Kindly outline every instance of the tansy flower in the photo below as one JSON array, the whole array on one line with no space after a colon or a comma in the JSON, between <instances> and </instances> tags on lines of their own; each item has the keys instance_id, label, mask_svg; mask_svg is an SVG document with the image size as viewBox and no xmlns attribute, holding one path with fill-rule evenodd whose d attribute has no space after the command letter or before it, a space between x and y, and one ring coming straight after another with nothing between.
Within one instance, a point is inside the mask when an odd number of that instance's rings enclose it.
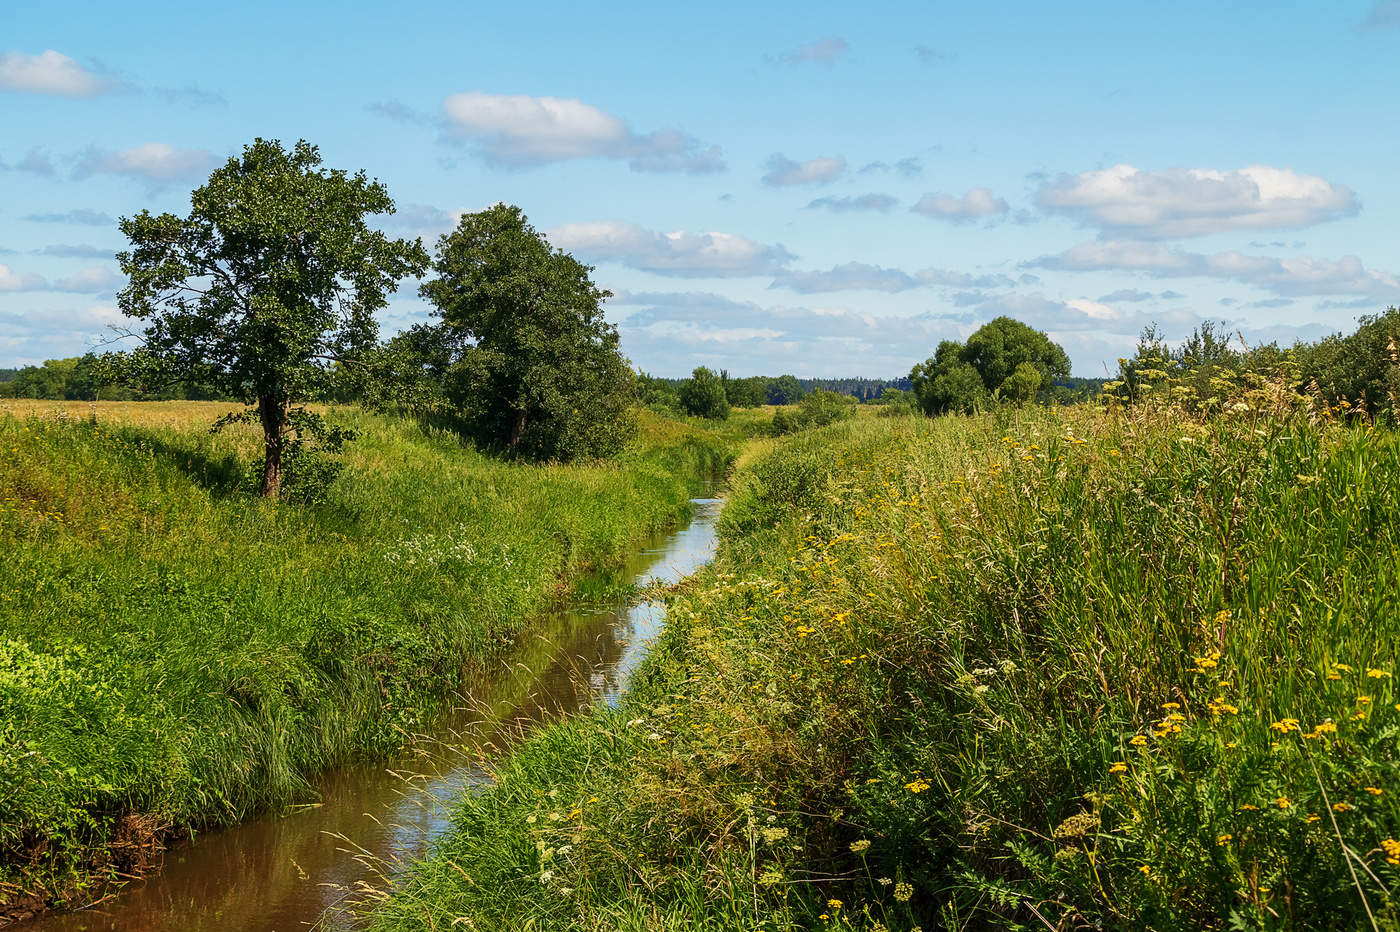
<instances>
[{"instance_id":1,"label":"tansy flower","mask_svg":"<svg viewBox=\"0 0 1400 932\"><path fill-rule=\"evenodd\" d=\"M1239 807L1241 811L1258 811L1259 807L1252 804L1245 803L1247 804L1243 804Z\"/></svg>"},{"instance_id":2,"label":"tansy flower","mask_svg":"<svg viewBox=\"0 0 1400 932\"><path fill-rule=\"evenodd\" d=\"M1138 734L1134 736L1129 742L1130 745L1141 747L1149 743L1146 736Z\"/></svg>"},{"instance_id":3,"label":"tansy flower","mask_svg":"<svg viewBox=\"0 0 1400 932\"><path fill-rule=\"evenodd\" d=\"M912 793L917 794L929 789L930 785L921 778L916 779L904 785L905 789Z\"/></svg>"},{"instance_id":4,"label":"tansy flower","mask_svg":"<svg viewBox=\"0 0 1400 932\"><path fill-rule=\"evenodd\" d=\"M1316 823L1321 820L1321 816L1314 814L1309 814L1306 820L1308 824Z\"/></svg>"},{"instance_id":5,"label":"tansy flower","mask_svg":"<svg viewBox=\"0 0 1400 932\"><path fill-rule=\"evenodd\" d=\"M1146 875L1150 875L1150 867L1147 865L1142 865L1139 869L1142 874Z\"/></svg>"},{"instance_id":6,"label":"tansy flower","mask_svg":"<svg viewBox=\"0 0 1400 932\"><path fill-rule=\"evenodd\" d=\"M1376 679L1392 677L1390 672L1376 668L1367 669L1367 676Z\"/></svg>"},{"instance_id":7,"label":"tansy flower","mask_svg":"<svg viewBox=\"0 0 1400 932\"><path fill-rule=\"evenodd\" d=\"M1127 767L1125 763L1121 762L1115 762L1109 769L1109 774L1118 774L1127 772Z\"/></svg>"},{"instance_id":8,"label":"tansy flower","mask_svg":"<svg viewBox=\"0 0 1400 932\"><path fill-rule=\"evenodd\" d=\"M1355 808L1353 805L1345 802L1339 802L1332 807L1337 813L1349 811Z\"/></svg>"},{"instance_id":9,"label":"tansy flower","mask_svg":"<svg viewBox=\"0 0 1400 932\"><path fill-rule=\"evenodd\" d=\"M1372 786L1368 786L1364 788L1367 793L1377 796L1382 795L1383 791L1382 789L1377 787Z\"/></svg>"},{"instance_id":10,"label":"tansy flower","mask_svg":"<svg viewBox=\"0 0 1400 932\"><path fill-rule=\"evenodd\" d=\"M827 901L828 907L833 910L839 910L843 905L843 901L833 898Z\"/></svg>"},{"instance_id":11,"label":"tansy flower","mask_svg":"<svg viewBox=\"0 0 1400 932\"><path fill-rule=\"evenodd\" d=\"M1217 846L1222 846L1227 844L1232 840L1233 836L1229 833L1218 836L1217 841Z\"/></svg>"},{"instance_id":12,"label":"tansy flower","mask_svg":"<svg viewBox=\"0 0 1400 932\"><path fill-rule=\"evenodd\" d=\"M1279 797L1276 801L1276 805L1281 809L1286 809L1290 807L1291 801L1286 797Z\"/></svg>"}]
</instances>

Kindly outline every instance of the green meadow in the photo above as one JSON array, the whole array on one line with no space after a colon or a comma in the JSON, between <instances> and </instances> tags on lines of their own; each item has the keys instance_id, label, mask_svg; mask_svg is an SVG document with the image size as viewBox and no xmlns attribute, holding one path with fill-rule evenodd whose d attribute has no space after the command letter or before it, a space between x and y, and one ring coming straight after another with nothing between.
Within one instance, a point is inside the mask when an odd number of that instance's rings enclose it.
<instances>
[{"instance_id":1,"label":"green meadow","mask_svg":"<svg viewBox=\"0 0 1400 932\"><path fill-rule=\"evenodd\" d=\"M585 576L597 587L637 542L685 517L697 480L724 470L732 446L704 430L642 412L639 439L613 464L531 465L487 458L450 434L354 408L329 409L330 423L361 432L344 457L345 471L315 505L255 498L261 438L249 427L210 436L207 425L230 406L213 403L66 403L13 401L0 410L0 870L0 902L86 903L97 885L142 869L162 838L235 821L265 808L308 798L308 777L340 761L385 754L421 728L462 683L495 669L533 619Z\"/></svg>"},{"instance_id":2,"label":"green meadow","mask_svg":"<svg viewBox=\"0 0 1400 932\"><path fill-rule=\"evenodd\" d=\"M1010 409L976 416L861 418L752 445L737 464L717 562L670 593L667 632L623 701L545 728L498 764L496 788L461 800L453 832L372 911L374 929L715 930L1122 929L1392 929L1400 927L1400 666L1400 435L1264 389L1211 415L1156 404Z\"/></svg>"}]
</instances>

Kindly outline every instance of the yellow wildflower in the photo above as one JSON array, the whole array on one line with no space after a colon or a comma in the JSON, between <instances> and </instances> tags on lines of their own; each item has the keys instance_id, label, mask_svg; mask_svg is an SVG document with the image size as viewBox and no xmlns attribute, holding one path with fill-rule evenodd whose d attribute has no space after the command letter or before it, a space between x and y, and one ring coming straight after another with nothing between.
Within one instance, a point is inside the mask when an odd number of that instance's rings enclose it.
<instances>
[{"instance_id":1,"label":"yellow wildflower","mask_svg":"<svg viewBox=\"0 0 1400 932\"><path fill-rule=\"evenodd\" d=\"M1148 739L1143 735L1139 734L1134 736L1129 742L1130 745L1140 747L1148 744Z\"/></svg>"},{"instance_id":2,"label":"yellow wildflower","mask_svg":"<svg viewBox=\"0 0 1400 932\"><path fill-rule=\"evenodd\" d=\"M1339 813L1349 811L1355 808L1352 804L1345 802L1340 802L1333 805L1333 810Z\"/></svg>"},{"instance_id":3,"label":"yellow wildflower","mask_svg":"<svg viewBox=\"0 0 1400 932\"><path fill-rule=\"evenodd\" d=\"M1128 769L1125 763L1121 762L1115 762L1109 769L1110 774L1126 773Z\"/></svg>"},{"instance_id":4,"label":"yellow wildflower","mask_svg":"<svg viewBox=\"0 0 1400 932\"><path fill-rule=\"evenodd\" d=\"M1232 841L1233 835L1226 833L1217 837L1217 846L1222 846L1227 844Z\"/></svg>"},{"instance_id":5,"label":"yellow wildflower","mask_svg":"<svg viewBox=\"0 0 1400 932\"><path fill-rule=\"evenodd\" d=\"M1288 809L1291 805L1291 801L1286 797L1279 797L1275 802L1278 808L1283 809Z\"/></svg>"},{"instance_id":6,"label":"yellow wildflower","mask_svg":"<svg viewBox=\"0 0 1400 932\"><path fill-rule=\"evenodd\" d=\"M930 784L926 782L921 778L916 777L914 780L904 785L905 789L914 794L920 793L930 788Z\"/></svg>"},{"instance_id":7,"label":"yellow wildflower","mask_svg":"<svg viewBox=\"0 0 1400 932\"><path fill-rule=\"evenodd\" d=\"M1383 794L1383 790L1380 788L1372 786L1368 786L1364 788L1366 792L1372 795L1378 796Z\"/></svg>"},{"instance_id":8,"label":"yellow wildflower","mask_svg":"<svg viewBox=\"0 0 1400 932\"><path fill-rule=\"evenodd\" d=\"M895 885L893 894L895 899L899 902L906 902L912 897L913 889L909 883L901 881Z\"/></svg>"},{"instance_id":9,"label":"yellow wildflower","mask_svg":"<svg viewBox=\"0 0 1400 932\"><path fill-rule=\"evenodd\" d=\"M841 909L843 905L843 901L833 898L827 901L827 905L830 909L835 910Z\"/></svg>"},{"instance_id":10,"label":"yellow wildflower","mask_svg":"<svg viewBox=\"0 0 1400 932\"><path fill-rule=\"evenodd\" d=\"M1367 676L1374 679L1387 678L1392 677L1390 672L1376 668L1367 669Z\"/></svg>"},{"instance_id":11,"label":"yellow wildflower","mask_svg":"<svg viewBox=\"0 0 1400 932\"><path fill-rule=\"evenodd\" d=\"M849 850L857 854L862 853L870 848L871 842L866 839L861 839L854 842L849 845Z\"/></svg>"}]
</instances>

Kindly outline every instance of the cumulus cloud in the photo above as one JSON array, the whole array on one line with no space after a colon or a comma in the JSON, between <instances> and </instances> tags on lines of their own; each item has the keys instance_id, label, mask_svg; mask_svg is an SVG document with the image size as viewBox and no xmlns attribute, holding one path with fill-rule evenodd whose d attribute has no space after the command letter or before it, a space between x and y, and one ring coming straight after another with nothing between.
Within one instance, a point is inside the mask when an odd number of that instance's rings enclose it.
<instances>
[{"instance_id":1,"label":"cumulus cloud","mask_svg":"<svg viewBox=\"0 0 1400 932\"><path fill-rule=\"evenodd\" d=\"M155 187L176 181L200 179L220 164L220 159L206 149L178 149L166 143L148 143L135 147L114 152L92 148L81 157L75 173L78 178L94 174L108 174L140 179Z\"/></svg>"},{"instance_id":2,"label":"cumulus cloud","mask_svg":"<svg viewBox=\"0 0 1400 932\"><path fill-rule=\"evenodd\" d=\"M609 303L637 308L619 321L623 352L646 371L680 375L699 364L727 368L736 375L765 374L786 370L802 376L834 376L840 373L888 377L907 373L913 364L928 356L941 338L963 336L960 324L933 313L914 316L874 315L842 307L766 306L707 293L633 293Z\"/></svg>"},{"instance_id":3,"label":"cumulus cloud","mask_svg":"<svg viewBox=\"0 0 1400 932\"><path fill-rule=\"evenodd\" d=\"M838 197L830 196L814 199L807 205L807 209L824 209L836 212L845 212L868 211L889 212L899 201L891 195L875 193L869 193L863 195Z\"/></svg>"},{"instance_id":4,"label":"cumulus cloud","mask_svg":"<svg viewBox=\"0 0 1400 932\"><path fill-rule=\"evenodd\" d=\"M848 290L870 290L893 293L916 288L923 284L918 278L898 269L881 267L857 262L849 262L825 271L811 271L789 272L779 276L771 283L770 288L786 287L803 294L821 293Z\"/></svg>"},{"instance_id":5,"label":"cumulus cloud","mask_svg":"<svg viewBox=\"0 0 1400 932\"><path fill-rule=\"evenodd\" d=\"M790 159L781 154L773 154L766 163L766 172L762 178L764 184L775 187L794 185L825 184L834 180L845 172L847 163L844 157L818 157L800 163Z\"/></svg>"},{"instance_id":6,"label":"cumulus cloud","mask_svg":"<svg viewBox=\"0 0 1400 932\"><path fill-rule=\"evenodd\" d=\"M116 220L106 213L89 209L81 208L59 213L45 213L24 215L22 219L30 222L43 223L54 223L99 226L115 226Z\"/></svg>"},{"instance_id":7,"label":"cumulus cloud","mask_svg":"<svg viewBox=\"0 0 1400 932\"><path fill-rule=\"evenodd\" d=\"M718 232L659 232L621 221L601 221L561 225L545 232L552 244L594 262L616 262L635 269L673 277L731 277L778 274L795 257L780 245L759 244L740 235Z\"/></svg>"},{"instance_id":8,"label":"cumulus cloud","mask_svg":"<svg viewBox=\"0 0 1400 932\"><path fill-rule=\"evenodd\" d=\"M0 265L0 292L29 292L52 291L83 293L99 293L114 290L124 280L106 267L90 267L52 282L37 274L21 274L4 265Z\"/></svg>"},{"instance_id":9,"label":"cumulus cloud","mask_svg":"<svg viewBox=\"0 0 1400 932\"><path fill-rule=\"evenodd\" d=\"M1282 296L1327 295L1368 295L1379 301L1395 301L1400 298L1400 278L1392 274L1366 268L1359 258L1352 256L1331 260L1302 256L1283 258L1245 255L1236 251L1207 254L1189 252L1156 243L1132 241L1101 241L1081 244L1056 255L1044 256L1027 264L1032 267L1071 271L1137 271L1156 277L1207 277L1249 284Z\"/></svg>"},{"instance_id":10,"label":"cumulus cloud","mask_svg":"<svg viewBox=\"0 0 1400 932\"><path fill-rule=\"evenodd\" d=\"M577 99L465 92L448 96L441 105L449 138L472 144L488 163L506 167L527 167L574 159L603 158L628 161L632 171L701 174L723 171L726 167L719 146L707 146L692 136L670 128L638 135L622 119Z\"/></svg>"},{"instance_id":11,"label":"cumulus cloud","mask_svg":"<svg viewBox=\"0 0 1400 932\"><path fill-rule=\"evenodd\" d=\"M41 290L47 287L47 281L40 276L31 274L21 274L12 270L9 266L0 264L0 292L12 292Z\"/></svg>"},{"instance_id":12,"label":"cumulus cloud","mask_svg":"<svg viewBox=\"0 0 1400 932\"><path fill-rule=\"evenodd\" d=\"M796 64L813 62L829 65L848 51L848 43L840 37L827 37L799 47L779 56L779 61L790 64Z\"/></svg>"},{"instance_id":13,"label":"cumulus cloud","mask_svg":"<svg viewBox=\"0 0 1400 932\"><path fill-rule=\"evenodd\" d=\"M83 269L76 273L56 280L51 287L54 291L95 294L112 291L124 283L124 279L106 267L95 266Z\"/></svg>"},{"instance_id":14,"label":"cumulus cloud","mask_svg":"<svg viewBox=\"0 0 1400 932\"><path fill-rule=\"evenodd\" d=\"M82 354L99 343L110 326L124 319L117 309L108 305L90 305L85 307L14 311L0 309L0 358L12 365L38 364L46 359L63 358Z\"/></svg>"},{"instance_id":15,"label":"cumulus cloud","mask_svg":"<svg viewBox=\"0 0 1400 932\"><path fill-rule=\"evenodd\" d=\"M1363 31L1390 28L1400 28L1400 0L1377 0L1365 20L1361 23L1359 28Z\"/></svg>"},{"instance_id":16,"label":"cumulus cloud","mask_svg":"<svg viewBox=\"0 0 1400 932\"><path fill-rule=\"evenodd\" d=\"M978 187L970 190L960 198L944 193L926 193L910 210L926 216L955 223L968 223L984 219L1004 218L1009 212L1009 206L1005 200L994 196L987 187Z\"/></svg>"},{"instance_id":17,"label":"cumulus cloud","mask_svg":"<svg viewBox=\"0 0 1400 932\"><path fill-rule=\"evenodd\" d=\"M0 90L6 90L78 98L94 97L115 88L116 82L83 67L71 58L54 50L48 50L36 55L30 55L19 51L0 54Z\"/></svg>"},{"instance_id":18,"label":"cumulus cloud","mask_svg":"<svg viewBox=\"0 0 1400 932\"><path fill-rule=\"evenodd\" d=\"M1174 169L1158 172L1144 171L1126 163L1075 175L1064 174L1040 187L1035 204L1043 211L1076 219L1084 226L1097 227L1106 235L1154 240L1205 235L1219 232L1296 229L1356 214L1361 208L1354 191L1316 176L1298 174L1292 170L1256 165L1233 171L1202 169Z\"/></svg>"}]
</instances>

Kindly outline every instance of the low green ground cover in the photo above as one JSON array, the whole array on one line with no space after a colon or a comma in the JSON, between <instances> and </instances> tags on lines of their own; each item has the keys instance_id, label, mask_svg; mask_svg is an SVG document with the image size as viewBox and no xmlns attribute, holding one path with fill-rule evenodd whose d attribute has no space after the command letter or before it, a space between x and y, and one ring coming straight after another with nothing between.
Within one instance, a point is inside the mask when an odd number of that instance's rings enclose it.
<instances>
[{"instance_id":1,"label":"low green ground cover","mask_svg":"<svg viewBox=\"0 0 1400 932\"><path fill-rule=\"evenodd\" d=\"M479 455L447 434L426 433L413 423L341 408L331 420L362 432L347 454L345 470L318 506L258 501L245 488L260 449L251 428L211 437L209 405L80 406L67 417L41 405L0 417L0 901L83 899L83 886L135 867L162 831L232 822L268 805L306 797L307 776L349 757L382 753L403 742L466 677L496 666L526 624L585 571L615 565L638 541L683 516L696 479L724 467L730 448L708 433L643 413L641 437L618 464L554 466L508 464ZM119 410L163 425L124 423L108 415Z\"/></svg>"},{"instance_id":2,"label":"low green ground cover","mask_svg":"<svg viewBox=\"0 0 1400 932\"><path fill-rule=\"evenodd\" d=\"M1395 928L1400 920L1400 690L1400 435L1277 409L1263 395L1201 420L1173 408L1012 410L980 417L859 419L766 445L739 466L718 561L672 596L667 633L623 702L544 729L502 762L495 790L462 801L454 832L375 910L376 929L499 928L580 930L1050 928L1194 929Z\"/></svg>"}]
</instances>

